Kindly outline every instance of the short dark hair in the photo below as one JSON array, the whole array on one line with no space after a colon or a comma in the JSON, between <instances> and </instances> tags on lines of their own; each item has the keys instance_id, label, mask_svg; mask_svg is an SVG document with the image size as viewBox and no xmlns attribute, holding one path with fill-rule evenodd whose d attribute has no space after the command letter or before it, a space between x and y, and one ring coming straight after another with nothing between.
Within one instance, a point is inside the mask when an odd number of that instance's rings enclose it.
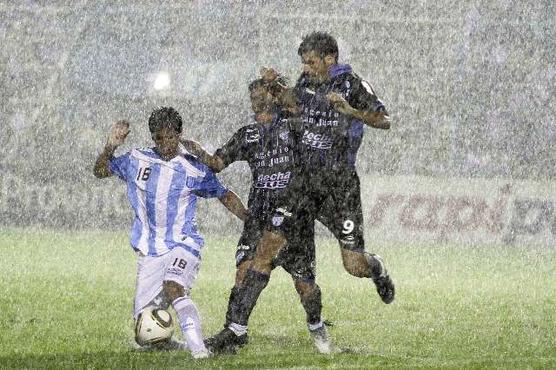
<instances>
[{"instance_id":1,"label":"short dark hair","mask_svg":"<svg viewBox=\"0 0 556 370\"><path fill-rule=\"evenodd\" d=\"M301 56L306 53L311 51L315 51L317 53L323 58L328 55L334 55L338 58L338 46L337 42L335 38L329 34L325 32L313 32L309 34L304 36L300 45L298 49L298 55Z\"/></svg>"},{"instance_id":2,"label":"short dark hair","mask_svg":"<svg viewBox=\"0 0 556 370\"><path fill-rule=\"evenodd\" d=\"M288 82L287 78L286 78L282 76L278 76L274 81L270 82L270 83L261 78L253 80L249 85L248 87L250 94L254 90L258 88L267 88L273 95L276 93L276 89L280 86L287 86Z\"/></svg>"},{"instance_id":3,"label":"short dark hair","mask_svg":"<svg viewBox=\"0 0 556 370\"><path fill-rule=\"evenodd\" d=\"M250 92L251 92L256 89L262 87L266 87L266 85L265 81L261 78L257 79L256 79L251 82L248 87L249 91Z\"/></svg>"},{"instance_id":4,"label":"short dark hair","mask_svg":"<svg viewBox=\"0 0 556 370\"><path fill-rule=\"evenodd\" d=\"M180 133L182 132L182 119L179 113L172 107L157 107L151 114L148 121L149 126L149 130L152 134L164 128L172 128L175 132Z\"/></svg>"}]
</instances>

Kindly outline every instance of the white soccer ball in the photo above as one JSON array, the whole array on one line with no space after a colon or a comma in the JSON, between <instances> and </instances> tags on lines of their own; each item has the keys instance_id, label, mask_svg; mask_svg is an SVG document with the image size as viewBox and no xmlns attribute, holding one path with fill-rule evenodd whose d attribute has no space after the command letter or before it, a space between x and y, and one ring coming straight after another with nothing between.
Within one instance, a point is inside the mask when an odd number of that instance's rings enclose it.
<instances>
[{"instance_id":1,"label":"white soccer ball","mask_svg":"<svg viewBox=\"0 0 556 370\"><path fill-rule=\"evenodd\" d=\"M167 341L172 337L174 329L172 317L168 311L160 308L151 306L144 309L139 315L136 321L135 330L135 339L138 344L142 346L160 343Z\"/></svg>"}]
</instances>

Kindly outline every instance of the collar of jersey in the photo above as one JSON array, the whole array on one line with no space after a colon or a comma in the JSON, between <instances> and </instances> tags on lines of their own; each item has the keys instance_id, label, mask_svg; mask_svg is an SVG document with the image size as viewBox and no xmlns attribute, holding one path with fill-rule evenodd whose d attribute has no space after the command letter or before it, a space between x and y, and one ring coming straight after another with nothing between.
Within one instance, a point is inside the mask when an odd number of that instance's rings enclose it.
<instances>
[{"instance_id":1,"label":"collar of jersey","mask_svg":"<svg viewBox=\"0 0 556 370\"><path fill-rule=\"evenodd\" d=\"M144 159L152 161L164 166L171 167L173 170L180 171L179 167L173 166L178 162L185 170L189 176L196 177L203 177L205 174L201 164L199 169L195 164L198 163L196 159L187 152L184 147L180 145L179 153L175 157L168 161L161 158L152 148L140 149L135 149L135 157Z\"/></svg>"},{"instance_id":2,"label":"collar of jersey","mask_svg":"<svg viewBox=\"0 0 556 370\"><path fill-rule=\"evenodd\" d=\"M335 64L329 68L329 75L332 79L340 75L350 73L352 72L352 67L348 64Z\"/></svg>"},{"instance_id":3,"label":"collar of jersey","mask_svg":"<svg viewBox=\"0 0 556 370\"><path fill-rule=\"evenodd\" d=\"M178 157L182 156L183 157L187 154L189 154L184 147L180 144L177 155L174 157L168 160L163 159L153 147L148 148L146 151L142 151L142 153L154 159L156 159L164 162L168 162L179 161Z\"/></svg>"}]
</instances>

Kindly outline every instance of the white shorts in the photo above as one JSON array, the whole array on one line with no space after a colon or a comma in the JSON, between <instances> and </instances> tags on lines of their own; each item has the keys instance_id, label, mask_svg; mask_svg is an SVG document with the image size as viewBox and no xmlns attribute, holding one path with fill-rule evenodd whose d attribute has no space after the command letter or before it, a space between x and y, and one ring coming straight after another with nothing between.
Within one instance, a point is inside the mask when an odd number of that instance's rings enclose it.
<instances>
[{"instance_id":1,"label":"white shorts","mask_svg":"<svg viewBox=\"0 0 556 370\"><path fill-rule=\"evenodd\" d=\"M138 252L136 286L134 305L134 319L146 307L150 305L155 305L167 308L171 302L168 302L165 298L162 290L164 281L173 281L184 287L187 296L197 276L200 265L200 259L184 249L180 247L176 247L169 252L161 256L145 256Z\"/></svg>"}]
</instances>

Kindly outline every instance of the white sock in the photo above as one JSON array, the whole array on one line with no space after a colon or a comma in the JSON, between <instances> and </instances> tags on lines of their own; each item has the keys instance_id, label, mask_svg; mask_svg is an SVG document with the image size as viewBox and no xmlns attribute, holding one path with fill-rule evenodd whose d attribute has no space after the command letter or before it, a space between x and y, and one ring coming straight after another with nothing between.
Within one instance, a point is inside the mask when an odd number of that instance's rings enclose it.
<instances>
[{"instance_id":1,"label":"white sock","mask_svg":"<svg viewBox=\"0 0 556 370\"><path fill-rule=\"evenodd\" d=\"M193 301L188 297L180 297L173 301L172 304L177 313L182 331L188 347L192 353L205 352L207 351L203 341L203 337L201 327L201 320L197 309Z\"/></svg>"},{"instance_id":2,"label":"white sock","mask_svg":"<svg viewBox=\"0 0 556 370\"><path fill-rule=\"evenodd\" d=\"M233 331L237 336L240 336L247 333L247 331L248 327L246 326L235 323L232 322L229 326L229 329Z\"/></svg>"},{"instance_id":3,"label":"white sock","mask_svg":"<svg viewBox=\"0 0 556 370\"><path fill-rule=\"evenodd\" d=\"M324 325L324 323L321 318L321 320L318 323L314 324L307 323L309 331L313 331L320 328Z\"/></svg>"}]
</instances>

